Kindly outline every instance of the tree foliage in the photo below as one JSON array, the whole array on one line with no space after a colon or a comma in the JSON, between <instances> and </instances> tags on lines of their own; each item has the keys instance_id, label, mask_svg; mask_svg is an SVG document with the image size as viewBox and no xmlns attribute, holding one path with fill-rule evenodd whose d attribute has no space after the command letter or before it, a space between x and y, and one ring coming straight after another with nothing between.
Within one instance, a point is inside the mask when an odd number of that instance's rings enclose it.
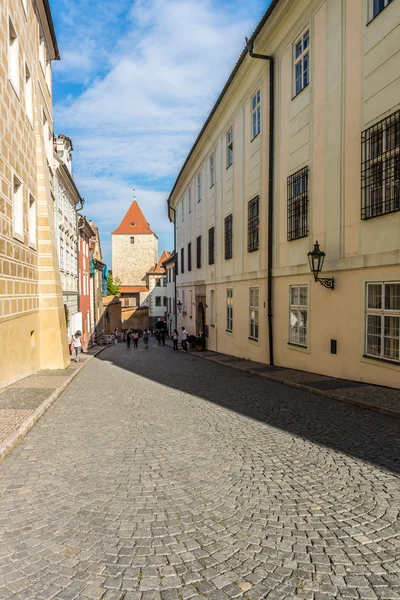
<instances>
[{"instance_id":1,"label":"tree foliage","mask_svg":"<svg viewBox=\"0 0 400 600\"><path fill-rule=\"evenodd\" d=\"M114 279L111 273L108 274L107 287L107 295L110 296L120 296L121 292L120 291L121 281L117 278Z\"/></svg>"}]
</instances>

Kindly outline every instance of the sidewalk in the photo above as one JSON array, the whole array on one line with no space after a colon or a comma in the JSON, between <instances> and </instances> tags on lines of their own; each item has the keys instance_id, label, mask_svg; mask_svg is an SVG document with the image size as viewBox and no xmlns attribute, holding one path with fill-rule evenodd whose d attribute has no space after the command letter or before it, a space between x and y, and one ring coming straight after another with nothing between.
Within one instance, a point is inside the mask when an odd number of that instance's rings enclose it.
<instances>
[{"instance_id":1,"label":"sidewalk","mask_svg":"<svg viewBox=\"0 0 400 600\"><path fill-rule=\"evenodd\" d=\"M80 363L72 362L66 370L44 370L31 375L5 388L0 391L0 463L27 433L85 365L97 354L108 346L92 346L85 354L81 354L81 359Z\"/></svg>"},{"instance_id":2,"label":"sidewalk","mask_svg":"<svg viewBox=\"0 0 400 600\"><path fill-rule=\"evenodd\" d=\"M194 350L189 350L190 353L198 357L215 362L240 371L263 377L263 378L312 392L385 415L400 419L400 390L340 379L282 367L272 367L266 364L260 363L210 351L198 352Z\"/></svg>"}]
</instances>

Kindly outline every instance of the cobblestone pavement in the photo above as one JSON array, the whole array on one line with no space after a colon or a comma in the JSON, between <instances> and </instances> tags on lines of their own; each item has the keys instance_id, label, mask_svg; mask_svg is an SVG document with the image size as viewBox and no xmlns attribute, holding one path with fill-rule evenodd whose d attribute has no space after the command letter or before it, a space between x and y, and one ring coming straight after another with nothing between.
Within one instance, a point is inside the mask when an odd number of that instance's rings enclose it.
<instances>
[{"instance_id":1,"label":"cobblestone pavement","mask_svg":"<svg viewBox=\"0 0 400 600\"><path fill-rule=\"evenodd\" d=\"M109 348L88 364L20 445L0 467L0 599L39 599L214 600L242 597L246 600L305 598L310 600L400 598L400 421L302 391L165 348L129 350L122 344Z\"/></svg>"}]
</instances>

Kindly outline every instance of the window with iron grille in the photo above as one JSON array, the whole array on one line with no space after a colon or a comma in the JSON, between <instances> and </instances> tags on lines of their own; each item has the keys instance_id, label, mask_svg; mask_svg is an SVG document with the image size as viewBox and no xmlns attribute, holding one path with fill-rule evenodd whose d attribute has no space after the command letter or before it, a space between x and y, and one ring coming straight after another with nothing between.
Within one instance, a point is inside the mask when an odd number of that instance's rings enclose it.
<instances>
[{"instance_id":1,"label":"window with iron grille","mask_svg":"<svg viewBox=\"0 0 400 600\"><path fill-rule=\"evenodd\" d=\"M181 248L181 273L184 273L184 248Z\"/></svg>"},{"instance_id":2,"label":"window with iron grille","mask_svg":"<svg viewBox=\"0 0 400 600\"><path fill-rule=\"evenodd\" d=\"M196 240L197 259L197 268L201 268L201 236L198 236Z\"/></svg>"},{"instance_id":3,"label":"window with iron grille","mask_svg":"<svg viewBox=\"0 0 400 600\"><path fill-rule=\"evenodd\" d=\"M248 203L248 252L252 252L259 249L259 197L257 196Z\"/></svg>"},{"instance_id":4,"label":"window with iron grille","mask_svg":"<svg viewBox=\"0 0 400 600\"><path fill-rule=\"evenodd\" d=\"M361 185L362 196L361 217L364 220L400 210L400 110L365 130L362 134L361 142L362 148Z\"/></svg>"},{"instance_id":5,"label":"window with iron grille","mask_svg":"<svg viewBox=\"0 0 400 600\"><path fill-rule=\"evenodd\" d=\"M224 222L225 232L225 259L230 259L233 255L233 219L231 214L226 217Z\"/></svg>"},{"instance_id":6,"label":"window with iron grille","mask_svg":"<svg viewBox=\"0 0 400 600\"><path fill-rule=\"evenodd\" d=\"M188 271L190 272L192 269L192 246L191 241L188 245Z\"/></svg>"},{"instance_id":7,"label":"window with iron grille","mask_svg":"<svg viewBox=\"0 0 400 600\"><path fill-rule=\"evenodd\" d=\"M289 177L287 181L287 192L288 196L287 213L287 240L292 240L304 237L308 235L308 167L305 167Z\"/></svg>"},{"instance_id":8,"label":"window with iron grille","mask_svg":"<svg viewBox=\"0 0 400 600\"><path fill-rule=\"evenodd\" d=\"M366 355L386 360L394 361L400 363L400 282L375 282L367 284L366 299Z\"/></svg>"},{"instance_id":9,"label":"window with iron grille","mask_svg":"<svg viewBox=\"0 0 400 600\"><path fill-rule=\"evenodd\" d=\"M211 227L208 232L208 263L209 265L213 265L215 261L215 231L214 227Z\"/></svg>"},{"instance_id":10,"label":"window with iron grille","mask_svg":"<svg viewBox=\"0 0 400 600\"><path fill-rule=\"evenodd\" d=\"M226 330L232 332L233 330L233 288L232 290L231 288L226 290Z\"/></svg>"}]
</instances>

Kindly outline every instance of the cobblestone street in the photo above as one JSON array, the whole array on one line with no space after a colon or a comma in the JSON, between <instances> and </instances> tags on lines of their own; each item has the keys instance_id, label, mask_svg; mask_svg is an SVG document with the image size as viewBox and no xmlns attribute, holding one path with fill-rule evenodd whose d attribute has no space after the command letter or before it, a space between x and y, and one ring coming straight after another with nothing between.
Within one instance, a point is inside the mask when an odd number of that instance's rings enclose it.
<instances>
[{"instance_id":1,"label":"cobblestone street","mask_svg":"<svg viewBox=\"0 0 400 600\"><path fill-rule=\"evenodd\" d=\"M400 597L400 421L234 370L167 347L133 350L121 344L107 349L89 363L0 468L0 599L49 599L72 600L76 598L142 600L225 600L242 597L247 600L303 598L309 600L327 600L332 598L393 600Z\"/></svg>"}]
</instances>

